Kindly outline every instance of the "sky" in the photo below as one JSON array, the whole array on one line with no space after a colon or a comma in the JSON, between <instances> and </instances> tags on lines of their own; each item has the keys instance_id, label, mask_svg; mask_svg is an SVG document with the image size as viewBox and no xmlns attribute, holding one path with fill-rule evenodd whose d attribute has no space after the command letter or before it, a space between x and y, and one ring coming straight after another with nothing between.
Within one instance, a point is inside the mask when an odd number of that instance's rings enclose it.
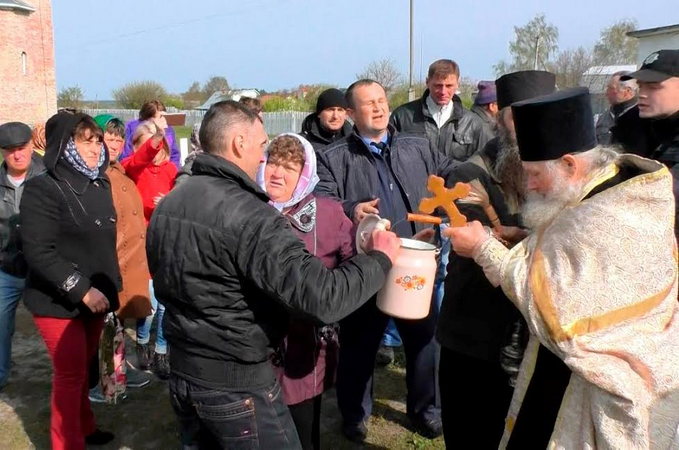
<instances>
[{"instance_id":1,"label":"sky","mask_svg":"<svg viewBox=\"0 0 679 450\"><path fill-rule=\"evenodd\" d=\"M205 82L212 74L226 77L232 87L257 88L273 91L305 84L325 83L346 87L371 61L392 58L407 78L409 63L409 0L118 0L111 2L84 0L52 0L55 43L57 88L80 85L89 100L112 100L112 90L128 82L150 79L161 82L171 93L184 93L194 81ZM509 59L509 43L514 37L514 26L522 26L539 13L545 13L548 22L558 27L560 50L593 45L604 28L623 18L634 18L642 29L679 23L677 0L492 0L414 0L415 79L425 75L428 65L439 57L453 59L461 66L461 75L476 79L495 79L492 66L502 59Z\"/></svg>"}]
</instances>

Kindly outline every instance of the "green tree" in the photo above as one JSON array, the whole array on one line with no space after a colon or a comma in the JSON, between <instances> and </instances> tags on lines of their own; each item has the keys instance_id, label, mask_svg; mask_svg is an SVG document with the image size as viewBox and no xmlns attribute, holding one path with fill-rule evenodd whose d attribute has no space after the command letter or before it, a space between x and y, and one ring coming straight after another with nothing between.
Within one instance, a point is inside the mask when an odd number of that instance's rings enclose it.
<instances>
[{"instance_id":1,"label":"green tree","mask_svg":"<svg viewBox=\"0 0 679 450\"><path fill-rule=\"evenodd\" d=\"M408 83L401 83L393 89L389 97L389 105L391 112L399 106L408 102L408 92L409 88ZM413 85L413 87L417 98L421 98L421 97L426 89L426 85L424 83Z\"/></svg>"},{"instance_id":2,"label":"green tree","mask_svg":"<svg viewBox=\"0 0 679 450\"><path fill-rule=\"evenodd\" d=\"M328 89L332 88L336 88L337 86L326 84L317 84L315 85L311 85L309 90L304 98L306 105L306 111L315 111L316 105L318 98L322 92Z\"/></svg>"},{"instance_id":3,"label":"green tree","mask_svg":"<svg viewBox=\"0 0 679 450\"><path fill-rule=\"evenodd\" d=\"M384 59L372 62L366 66L362 73L356 75L356 79L371 79L380 83L384 88L387 94L390 94L392 90L402 83L403 77L396 64L392 59Z\"/></svg>"},{"instance_id":4,"label":"green tree","mask_svg":"<svg viewBox=\"0 0 679 450\"><path fill-rule=\"evenodd\" d=\"M474 102L474 97L478 90L478 82L472 78L466 77L461 77L458 88L459 94L458 94L465 108L470 109Z\"/></svg>"},{"instance_id":5,"label":"green tree","mask_svg":"<svg viewBox=\"0 0 679 450\"><path fill-rule=\"evenodd\" d=\"M177 95L168 95L161 99L167 108L173 107L179 110L180 110L184 109L185 103L182 97Z\"/></svg>"},{"instance_id":6,"label":"green tree","mask_svg":"<svg viewBox=\"0 0 679 450\"><path fill-rule=\"evenodd\" d=\"M226 78L221 76L211 76L205 84L203 88L203 94L206 100L214 93L218 91L229 91L230 87L228 82Z\"/></svg>"},{"instance_id":7,"label":"green tree","mask_svg":"<svg viewBox=\"0 0 679 450\"><path fill-rule=\"evenodd\" d=\"M128 83L117 89L113 90L112 94L117 103L121 108L130 109L140 109L143 104L147 101L156 99L165 100L168 96L167 92L163 86L158 82L147 80Z\"/></svg>"},{"instance_id":8,"label":"green tree","mask_svg":"<svg viewBox=\"0 0 679 450\"><path fill-rule=\"evenodd\" d=\"M308 107L307 103L303 100L293 97L273 97L273 98L266 100L263 105L263 112L297 111L306 111Z\"/></svg>"},{"instance_id":9,"label":"green tree","mask_svg":"<svg viewBox=\"0 0 679 450\"><path fill-rule=\"evenodd\" d=\"M84 102L84 93L82 89L77 85L73 86L67 87L61 89L58 95L57 100L57 104L59 108L67 108L82 109Z\"/></svg>"},{"instance_id":10,"label":"green tree","mask_svg":"<svg viewBox=\"0 0 679 450\"><path fill-rule=\"evenodd\" d=\"M637 20L629 19L623 19L610 26L602 30L598 41L594 47L593 53L598 65L632 64L635 63L637 56L638 40L627 36L628 32L636 30L638 26Z\"/></svg>"},{"instance_id":11,"label":"green tree","mask_svg":"<svg viewBox=\"0 0 679 450\"><path fill-rule=\"evenodd\" d=\"M537 58L537 69L547 69L550 61L558 49L558 41L559 33L557 27L547 22L544 14L538 14L532 20L522 27L514 27L515 39L509 43L509 48L512 58L511 62L502 61L493 67L497 77L510 72L522 70L530 70L535 68Z\"/></svg>"}]
</instances>

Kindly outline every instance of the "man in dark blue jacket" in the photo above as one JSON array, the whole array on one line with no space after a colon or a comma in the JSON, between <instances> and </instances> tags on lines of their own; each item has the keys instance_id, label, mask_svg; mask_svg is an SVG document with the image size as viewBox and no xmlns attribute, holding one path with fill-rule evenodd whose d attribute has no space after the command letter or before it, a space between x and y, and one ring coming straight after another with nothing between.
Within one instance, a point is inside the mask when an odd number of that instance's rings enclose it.
<instances>
[{"instance_id":1,"label":"man in dark blue jacket","mask_svg":"<svg viewBox=\"0 0 679 450\"><path fill-rule=\"evenodd\" d=\"M319 176L321 180L317 192L342 199L345 213L356 223L372 212L392 221L392 230L400 237L425 239L433 236L433 229L403 220L408 212L417 212L420 200L431 195L426 189L428 177L433 174L447 178L456 165L424 137L398 133L389 123L389 106L383 86L372 80L359 80L350 86L346 93L349 114L355 124L354 131L347 137L319 151ZM341 348L337 384L338 404L344 420L343 432L350 440L361 441L367 437L366 422L372 411L372 378L376 354L389 317L380 311L373 299L341 322L340 344ZM437 346L434 337L436 315L435 310L427 318L419 320L396 320L397 327L404 342L408 389L407 412L417 428L431 438L441 434L440 406L435 381Z\"/></svg>"}]
</instances>

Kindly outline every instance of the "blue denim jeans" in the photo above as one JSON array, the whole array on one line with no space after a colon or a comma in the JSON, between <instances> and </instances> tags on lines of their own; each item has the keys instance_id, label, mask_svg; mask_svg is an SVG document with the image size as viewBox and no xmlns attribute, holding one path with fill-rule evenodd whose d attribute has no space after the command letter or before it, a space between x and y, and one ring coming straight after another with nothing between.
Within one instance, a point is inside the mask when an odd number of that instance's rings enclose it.
<instances>
[{"instance_id":1,"label":"blue denim jeans","mask_svg":"<svg viewBox=\"0 0 679 450\"><path fill-rule=\"evenodd\" d=\"M384 335L382 341L382 345L389 347L400 347L402 344L402 342L395 323L393 319L390 319L385 330Z\"/></svg>"},{"instance_id":2,"label":"blue denim jeans","mask_svg":"<svg viewBox=\"0 0 679 450\"><path fill-rule=\"evenodd\" d=\"M222 449L234 450L241 449L291 449L298 450L302 449L292 417L283 399L280 384L274 380L270 386L257 388L229 389L219 389L206 387L189 381L173 374L170 380L170 400L179 422L183 450Z\"/></svg>"},{"instance_id":3,"label":"blue denim jeans","mask_svg":"<svg viewBox=\"0 0 679 450\"><path fill-rule=\"evenodd\" d=\"M164 337L163 330L163 318L165 310L164 306L158 302L155 296L152 279L149 283L149 289L152 306L152 313L144 319L139 319L137 322L137 344L148 344L150 340L150 333L154 317L157 317L157 331L155 347L155 352L159 354L167 354L167 342Z\"/></svg>"},{"instance_id":4,"label":"blue denim jeans","mask_svg":"<svg viewBox=\"0 0 679 450\"><path fill-rule=\"evenodd\" d=\"M23 293L25 282L24 278L18 278L10 275L4 272L0 271L0 388L6 383L9 377L11 366L12 340L15 328L15 320L16 310Z\"/></svg>"},{"instance_id":5,"label":"blue denim jeans","mask_svg":"<svg viewBox=\"0 0 679 450\"><path fill-rule=\"evenodd\" d=\"M449 225L443 224L436 228L437 238L440 244L440 261L437 270L434 291L434 296L437 306L437 312L440 312L441 305L444 295L444 283L447 273L447 268L449 261L449 257L451 250L451 244L450 239L443 237L441 233Z\"/></svg>"}]
</instances>

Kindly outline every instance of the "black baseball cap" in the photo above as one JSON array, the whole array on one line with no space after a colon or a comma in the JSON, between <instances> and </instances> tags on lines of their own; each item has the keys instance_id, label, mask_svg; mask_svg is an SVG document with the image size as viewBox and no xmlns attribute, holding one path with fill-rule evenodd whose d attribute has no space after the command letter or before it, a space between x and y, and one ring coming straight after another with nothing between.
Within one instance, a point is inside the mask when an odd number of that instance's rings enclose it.
<instances>
[{"instance_id":1,"label":"black baseball cap","mask_svg":"<svg viewBox=\"0 0 679 450\"><path fill-rule=\"evenodd\" d=\"M644 61L641 67L638 71L620 77L620 81L626 81L631 79L635 79L644 82L661 82L673 77L679 77L679 50L660 50L649 55Z\"/></svg>"},{"instance_id":2,"label":"black baseball cap","mask_svg":"<svg viewBox=\"0 0 679 450\"><path fill-rule=\"evenodd\" d=\"M11 122L0 125L0 148L6 150L10 150L14 148L21 147L32 139L32 129L27 125L20 122Z\"/></svg>"}]
</instances>

